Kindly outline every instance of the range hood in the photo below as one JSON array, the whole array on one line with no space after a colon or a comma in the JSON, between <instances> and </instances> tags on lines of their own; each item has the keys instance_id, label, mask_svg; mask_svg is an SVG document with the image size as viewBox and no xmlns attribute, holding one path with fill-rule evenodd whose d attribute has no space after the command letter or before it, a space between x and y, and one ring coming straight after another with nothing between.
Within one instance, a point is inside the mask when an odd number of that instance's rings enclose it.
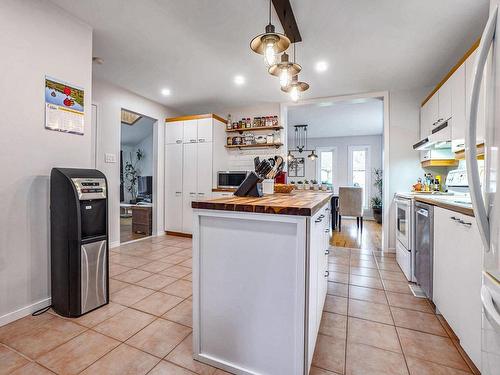
<instances>
[{"instance_id":1,"label":"range hood","mask_svg":"<svg viewBox=\"0 0 500 375\"><path fill-rule=\"evenodd\" d=\"M423 151L435 149L440 149L451 148L451 133L450 129L449 124L450 119L447 119L438 126L433 129L431 135L430 135L413 145L414 150Z\"/></svg>"}]
</instances>

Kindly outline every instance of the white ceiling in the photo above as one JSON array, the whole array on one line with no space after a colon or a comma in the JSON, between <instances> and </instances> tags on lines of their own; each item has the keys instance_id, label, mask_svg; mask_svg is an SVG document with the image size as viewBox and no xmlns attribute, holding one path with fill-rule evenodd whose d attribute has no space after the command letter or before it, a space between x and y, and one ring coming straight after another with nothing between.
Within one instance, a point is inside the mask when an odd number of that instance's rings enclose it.
<instances>
[{"instance_id":1,"label":"white ceiling","mask_svg":"<svg viewBox=\"0 0 500 375\"><path fill-rule=\"evenodd\" d=\"M153 124L157 121L148 117L143 117L138 120L132 125L129 125L122 123L121 128L121 144L128 146L134 146L140 143L144 139L153 133Z\"/></svg>"},{"instance_id":2,"label":"white ceiling","mask_svg":"<svg viewBox=\"0 0 500 375\"><path fill-rule=\"evenodd\" d=\"M112 82L150 99L163 103L185 113L206 112L222 108L267 102L281 102L289 100L279 89L278 79L266 74L262 57L248 49L251 38L262 32L267 21L267 0L146 0L136 1L110 0L51 0L94 27L94 55L104 59L104 65L94 65L95 76ZM300 79L310 83L312 87L303 97L311 98L390 89L418 88L436 84L447 71L479 36L487 18L489 0L320 0L310 1L290 0L303 38L297 49L297 62L304 66ZM329 69L322 74L315 72L314 65L319 60L328 61ZM238 87L233 84L233 78L237 73L246 77L246 85ZM159 91L165 87L171 89L171 96L163 97ZM273 22L281 29L276 16Z\"/></svg>"},{"instance_id":3,"label":"white ceiling","mask_svg":"<svg viewBox=\"0 0 500 375\"><path fill-rule=\"evenodd\" d=\"M307 132L309 138L339 137L350 136L379 135L383 133L383 102L378 99L364 99L360 100L332 102L326 100L322 102L307 104L298 106L290 107L288 111L288 134L293 138L294 130L294 125L304 124L308 125Z\"/></svg>"}]
</instances>

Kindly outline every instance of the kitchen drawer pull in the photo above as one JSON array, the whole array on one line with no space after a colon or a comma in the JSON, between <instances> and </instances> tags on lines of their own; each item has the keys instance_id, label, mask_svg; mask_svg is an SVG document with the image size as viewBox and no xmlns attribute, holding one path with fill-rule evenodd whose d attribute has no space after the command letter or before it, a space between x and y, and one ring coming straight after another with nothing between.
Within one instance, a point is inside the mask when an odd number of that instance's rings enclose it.
<instances>
[{"instance_id":1,"label":"kitchen drawer pull","mask_svg":"<svg viewBox=\"0 0 500 375\"><path fill-rule=\"evenodd\" d=\"M182 192L181 191L177 191L177 192L174 193L176 194L182 194Z\"/></svg>"},{"instance_id":2,"label":"kitchen drawer pull","mask_svg":"<svg viewBox=\"0 0 500 375\"><path fill-rule=\"evenodd\" d=\"M473 225L472 224L471 222L466 222L462 220L459 220L460 225L461 224L469 227Z\"/></svg>"},{"instance_id":3,"label":"kitchen drawer pull","mask_svg":"<svg viewBox=\"0 0 500 375\"><path fill-rule=\"evenodd\" d=\"M198 141L201 142L205 142L205 139L203 138L199 138Z\"/></svg>"},{"instance_id":4,"label":"kitchen drawer pull","mask_svg":"<svg viewBox=\"0 0 500 375\"><path fill-rule=\"evenodd\" d=\"M176 144L181 144L182 143L182 139L178 139L177 141L176 139Z\"/></svg>"},{"instance_id":5,"label":"kitchen drawer pull","mask_svg":"<svg viewBox=\"0 0 500 375\"><path fill-rule=\"evenodd\" d=\"M196 139L190 139L190 143L196 143Z\"/></svg>"},{"instance_id":6,"label":"kitchen drawer pull","mask_svg":"<svg viewBox=\"0 0 500 375\"><path fill-rule=\"evenodd\" d=\"M191 192L188 194L192 195L196 195L196 193L195 192Z\"/></svg>"},{"instance_id":7,"label":"kitchen drawer pull","mask_svg":"<svg viewBox=\"0 0 500 375\"><path fill-rule=\"evenodd\" d=\"M198 193L198 195L205 195L205 193Z\"/></svg>"},{"instance_id":8,"label":"kitchen drawer pull","mask_svg":"<svg viewBox=\"0 0 500 375\"><path fill-rule=\"evenodd\" d=\"M319 218L315 220L315 223L319 223L322 222L322 218Z\"/></svg>"},{"instance_id":9,"label":"kitchen drawer pull","mask_svg":"<svg viewBox=\"0 0 500 375\"><path fill-rule=\"evenodd\" d=\"M328 277L329 276L329 272L330 271L326 270L324 276L324 277Z\"/></svg>"},{"instance_id":10,"label":"kitchen drawer pull","mask_svg":"<svg viewBox=\"0 0 500 375\"><path fill-rule=\"evenodd\" d=\"M325 250L325 255L329 255L330 254L330 250L328 249Z\"/></svg>"}]
</instances>

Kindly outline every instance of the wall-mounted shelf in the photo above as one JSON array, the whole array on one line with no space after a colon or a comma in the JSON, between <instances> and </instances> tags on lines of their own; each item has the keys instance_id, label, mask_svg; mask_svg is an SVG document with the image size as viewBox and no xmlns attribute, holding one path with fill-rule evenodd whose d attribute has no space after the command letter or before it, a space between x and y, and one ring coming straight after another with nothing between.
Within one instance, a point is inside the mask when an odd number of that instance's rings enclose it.
<instances>
[{"instance_id":1,"label":"wall-mounted shelf","mask_svg":"<svg viewBox=\"0 0 500 375\"><path fill-rule=\"evenodd\" d=\"M278 148L284 145L281 143L266 144L268 143L264 144L256 144L244 145L246 144L238 145L225 145L226 148L234 149L235 148L241 149L260 148Z\"/></svg>"},{"instance_id":2,"label":"wall-mounted shelf","mask_svg":"<svg viewBox=\"0 0 500 375\"><path fill-rule=\"evenodd\" d=\"M434 159L430 160L427 160L421 161L421 166L425 168L430 167L454 167L458 166L458 160L452 159Z\"/></svg>"},{"instance_id":3,"label":"wall-mounted shelf","mask_svg":"<svg viewBox=\"0 0 500 375\"><path fill-rule=\"evenodd\" d=\"M235 133L237 132L241 134L241 133L255 131L266 131L279 130L284 128L281 126L269 126L267 127L256 127L237 129L230 129L232 130L226 129L227 134L228 133Z\"/></svg>"}]
</instances>

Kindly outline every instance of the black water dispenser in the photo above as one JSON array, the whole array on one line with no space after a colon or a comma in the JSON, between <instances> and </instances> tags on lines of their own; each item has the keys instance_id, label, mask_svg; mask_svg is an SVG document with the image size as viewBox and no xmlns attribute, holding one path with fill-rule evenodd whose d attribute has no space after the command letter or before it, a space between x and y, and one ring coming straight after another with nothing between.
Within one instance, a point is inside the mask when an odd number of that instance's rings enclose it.
<instances>
[{"instance_id":1,"label":"black water dispenser","mask_svg":"<svg viewBox=\"0 0 500 375\"><path fill-rule=\"evenodd\" d=\"M108 213L107 182L103 173L97 170L90 169L53 168L51 172L50 189L51 241L51 283L52 307L58 313L66 317L77 317L108 303L109 299L108 254Z\"/></svg>"}]
</instances>

